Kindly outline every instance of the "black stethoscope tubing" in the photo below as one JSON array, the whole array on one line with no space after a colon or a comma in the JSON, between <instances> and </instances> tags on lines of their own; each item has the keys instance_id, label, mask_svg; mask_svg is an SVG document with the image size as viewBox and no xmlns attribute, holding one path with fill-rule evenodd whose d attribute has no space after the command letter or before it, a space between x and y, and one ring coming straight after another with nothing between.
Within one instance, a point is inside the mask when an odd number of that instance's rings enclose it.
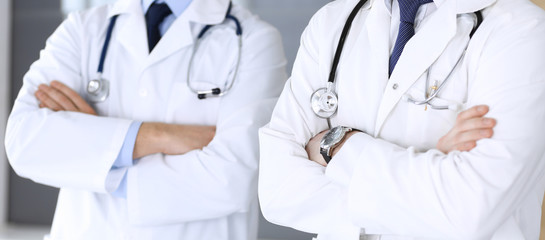
<instances>
[{"instance_id":1,"label":"black stethoscope tubing","mask_svg":"<svg viewBox=\"0 0 545 240\"><path fill-rule=\"evenodd\" d=\"M338 44L335 54L331 69L328 80L328 82L334 83L338 66L340 61L341 54L343 50L345 41L349 34L350 29L353 22L358 13L367 1L368 0L360 0L354 8L350 14L343 28ZM477 24L473 29L470 34L470 40L474 34L480 26L483 20L482 13L479 11L475 12L477 19Z\"/></svg>"},{"instance_id":2,"label":"black stethoscope tubing","mask_svg":"<svg viewBox=\"0 0 545 240\"><path fill-rule=\"evenodd\" d=\"M331 123L330 118L337 112L338 106L338 97L334 89L335 85L334 84L337 70L346 39L348 36L353 22L358 13L367 1L368 0L360 0L351 12L343 28L335 53L326 87L317 89L311 96L310 101L312 109L316 116L326 119L330 129L331 127ZM478 11L474 13L477 18L477 23L470 33L470 40L481 24L483 20L482 13ZM443 82L440 87L441 89L445 82ZM419 103L413 100L413 103L417 104ZM457 60L459 64L461 59ZM438 91L433 94L437 95ZM427 99L426 103L430 101Z\"/></svg>"},{"instance_id":3,"label":"black stethoscope tubing","mask_svg":"<svg viewBox=\"0 0 545 240\"><path fill-rule=\"evenodd\" d=\"M348 36L352 24L354 19L357 15L359 11L367 1L368 0L362 0L358 2L358 3L354 8L350 14L343 28L339 41L335 54L328 80L328 82L334 83L336 76L336 72L344 46L345 41Z\"/></svg>"}]
</instances>

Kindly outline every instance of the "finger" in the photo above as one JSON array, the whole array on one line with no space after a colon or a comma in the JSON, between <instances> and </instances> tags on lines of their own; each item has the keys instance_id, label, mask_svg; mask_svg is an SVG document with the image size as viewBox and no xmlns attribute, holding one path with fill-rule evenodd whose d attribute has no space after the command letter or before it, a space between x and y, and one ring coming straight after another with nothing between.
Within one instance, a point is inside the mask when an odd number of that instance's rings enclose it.
<instances>
[{"instance_id":1,"label":"finger","mask_svg":"<svg viewBox=\"0 0 545 240\"><path fill-rule=\"evenodd\" d=\"M477 105L458 114L457 121L461 121L466 120L471 118L480 117L484 116L489 111L489 107L486 105Z\"/></svg>"},{"instance_id":2,"label":"finger","mask_svg":"<svg viewBox=\"0 0 545 240\"><path fill-rule=\"evenodd\" d=\"M463 132L476 129L480 129L493 128L496 124L496 120L491 118L486 118L476 117L478 118L473 118L461 121L456 127L456 131Z\"/></svg>"},{"instance_id":3,"label":"finger","mask_svg":"<svg viewBox=\"0 0 545 240\"><path fill-rule=\"evenodd\" d=\"M450 135L450 132L446 135L440 138L436 146L437 149L446 154L451 151L454 150L454 145L446 145L449 143L449 139L451 139Z\"/></svg>"},{"instance_id":4,"label":"finger","mask_svg":"<svg viewBox=\"0 0 545 240\"><path fill-rule=\"evenodd\" d=\"M453 150L464 151L469 151L476 147L476 143L475 141L471 141L469 142L465 142L457 145Z\"/></svg>"},{"instance_id":5,"label":"finger","mask_svg":"<svg viewBox=\"0 0 545 240\"><path fill-rule=\"evenodd\" d=\"M464 132L461 133L456 136L455 141L454 140L456 147L458 144L476 141L486 138L491 138L493 135L493 131L490 127L489 129L476 129Z\"/></svg>"},{"instance_id":6,"label":"finger","mask_svg":"<svg viewBox=\"0 0 545 240\"><path fill-rule=\"evenodd\" d=\"M327 130L324 130L319 133L315 136L312 138L317 138L321 140L326 133L329 132L329 129L325 129Z\"/></svg>"},{"instance_id":7,"label":"finger","mask_svg":"<svg viewBox=\"0 0 545 240\"><path fill-rule=\"evenodd\" d=\"M48 97L55 101L61 108L62 106L61 110L72 111L77 111L77 109L73 102L65 95L61 92L52 87L43 84L39 86L39 90L43 91L44 93L48 95Z\"/></svg>"},{"instance_id":8,"label":"finger","mask_svg":"<svg viewBox=\"0 0 545 240\"><path fill-rule=\"evenodd\" d=\"M35 93L36 98L40 101L40 107L44 108L48 108L54 111L58 111L62 110L61 106L57 104L54 100L50 98L47 94L40 90L37 90Z\"/></svg>"},{"instance_id":9,"label":"finger","mask_svg":"<svg viewBox=\"0 0 545 240\"><path fill-rule=\"evenodd\" d=\"M67 86L62 83L58 81L55 80L51 82L51 86L68 97L78 110L85 113L92 114L96 115L96 113L92 107L76 92Z\"/></svg>"}]
</instances>

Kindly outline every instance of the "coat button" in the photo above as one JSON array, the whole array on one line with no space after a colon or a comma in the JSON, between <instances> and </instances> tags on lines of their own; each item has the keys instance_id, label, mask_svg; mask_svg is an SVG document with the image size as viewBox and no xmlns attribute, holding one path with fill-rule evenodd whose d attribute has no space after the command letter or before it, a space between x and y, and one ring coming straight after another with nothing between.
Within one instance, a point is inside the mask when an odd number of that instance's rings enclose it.
<instances>
[{"instance_id":1,"label":"coat button","mask_svg":"<svg viewBox=\"0 0 545 240\"><path fill-rule=\"evenodd\" d=\"M396 90L398 88L398 84L396 83L392 85L393 90Z\"/></svg>"}]
</instances>

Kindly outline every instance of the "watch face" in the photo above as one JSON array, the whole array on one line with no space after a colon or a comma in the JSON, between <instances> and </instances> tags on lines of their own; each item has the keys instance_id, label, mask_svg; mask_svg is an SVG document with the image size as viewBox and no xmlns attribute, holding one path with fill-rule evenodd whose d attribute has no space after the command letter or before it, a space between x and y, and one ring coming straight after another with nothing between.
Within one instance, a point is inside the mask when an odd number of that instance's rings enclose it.
<instances>
[{"instance_id":1,"label":"watch face","mask_svg":"<svg viewBox=\"0 0 545 240\"><path fill-rule=\"evenodd\" d=\"M343 136L345 132L344 132L342 127L335 127L329 131L325 136L323 140L323 143L327 145L333 144L339 141Z\"/></svg>"}]
</instances>

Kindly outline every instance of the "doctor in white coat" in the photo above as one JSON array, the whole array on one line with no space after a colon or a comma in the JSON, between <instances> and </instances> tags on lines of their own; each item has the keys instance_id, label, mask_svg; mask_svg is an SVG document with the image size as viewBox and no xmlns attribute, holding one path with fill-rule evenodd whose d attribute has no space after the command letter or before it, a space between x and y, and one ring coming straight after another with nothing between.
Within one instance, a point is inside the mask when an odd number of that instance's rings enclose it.
<instances>
[{"instance_id":1,"label":"doctor in white coat","mask_svg":"<svg viewBox=\"0 0 545 240\"><path fill-rule=\"evenodd\" d=\"M260 131L261 156L259 194L264 216L275 223L318 234L319 240L395 239L538 239L542 200L545 187L545 74L545 15L543 10L526 0L435 0L422 5L416 13L414 24L415 35L408 41L390 77L389 60L394 48L400 24L399 0L369 0L357 14L347 38L336 75L335 91L338 95L338 111L331 119L331 127L344 126L361 130L348 132L333 150L333 155L328 165L317 159L322 132L328 128L327 120L316 117L309 103L313 92L326 86L334 55L345 22L359 0L337 0L323 7L313 18L304 32L292 75L281 96L269 124ZM496 120L493 136L487 135L468 151L439 151L436 147L440 138L456 125L458 112L479 105L489 105L487 117ZM441 84L454 67L449 81L433 101L434 105L455 106L448 110L435 110L428 106L409 103L408 98L424 99L426 82ZM470 33L478 21L476 11L481 12L484 19L470 40ZM459 58L461 63L454 68Z\"/></svg>"},{"instance_id":2,"label":"doctor in white coat","mask_svg":"<svg viewBox=\"0 0 545 240\"><path fill-rule=\"evenodd\" d=\"M70 14L49 39L38 60L30 67L9 119L5 143L10 163L18 174L39 183L61 188L53 224L49 238L54 240L91 239L222 239L241 240L257 238L257 184L258 148L257 129L268 122L274 105L285 81L285 60L279 32L241 7L234 5L229 13L240 21L242 32L240 64L235 78L238 47L235 21L225 19L231 2L224 0L162 1L138 0L121 0L114 4ZM102 77L110 82L109 96L103 102L92 102L86 90L89 81L98 77L97 68L112 16L117 16L106 55ZM188 87L187 79L189 62L198 35L205 25L214 25L202 38L191 68L190 85L196 90L233 85L224 96L201 99ZM157 30L162 36L154 46L147 36ZM158 6L164 15L158 18L149 12Z\"/></svg>"}]
</instances>

